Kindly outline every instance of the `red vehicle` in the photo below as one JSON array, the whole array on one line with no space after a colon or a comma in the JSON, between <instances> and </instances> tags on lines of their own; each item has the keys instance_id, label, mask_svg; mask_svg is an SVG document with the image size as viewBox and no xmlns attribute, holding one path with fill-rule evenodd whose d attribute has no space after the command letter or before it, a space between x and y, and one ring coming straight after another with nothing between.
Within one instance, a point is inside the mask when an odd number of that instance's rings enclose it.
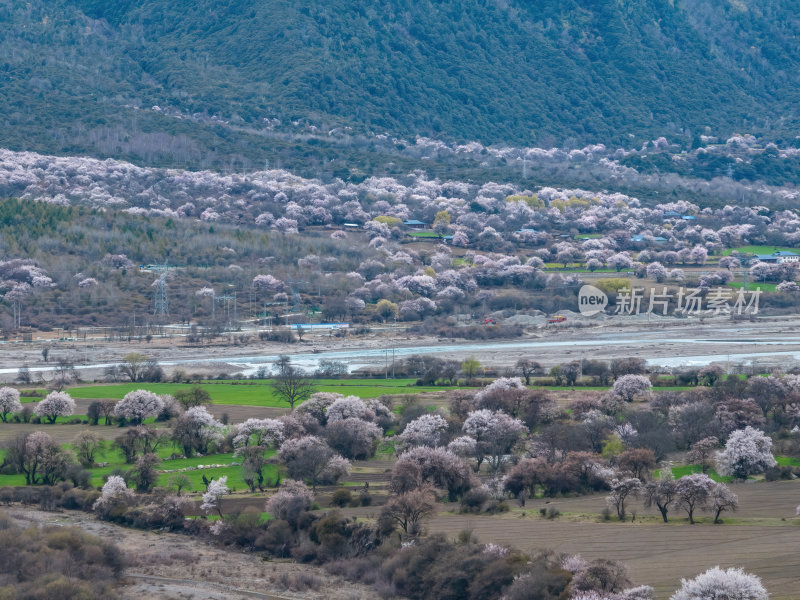
<instances>
[{"instance_id":1,"label":"red vehicle","mask_svg":"<svg viewBox=\"0 0 800 600\"><path fill-rule=\"evenodd\" d=\"M566 317L559 315L555 315L548 320L548 323L559 323L567 321Z\"/></svg>"},{"instance_id":2,"label":"red vehicle","mask_svg":"<svg viewBox=\"0 0 800 600\"><path fill-rule=\"evenodd\" d=\"M485 318L483 323L485 324L483 325L496 325L496 321L494 319L490 318Z\"/></svg>"}]
</instances>

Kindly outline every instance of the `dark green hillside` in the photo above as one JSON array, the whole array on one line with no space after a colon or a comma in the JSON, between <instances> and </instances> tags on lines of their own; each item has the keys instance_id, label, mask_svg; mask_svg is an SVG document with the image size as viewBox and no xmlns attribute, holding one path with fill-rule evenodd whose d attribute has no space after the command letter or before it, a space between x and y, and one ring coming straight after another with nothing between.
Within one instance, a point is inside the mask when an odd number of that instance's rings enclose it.
<instances>
[{"instance_id":1,"label":"dark green hillside","mask_svg":"<svg viewBox=\"0 0 800 600\"><path fill-rule=\"evenodd\" d=\"M323 131L347 125L355 130L544 146L598 142L633 145L662 134L687 144L708 125L715 133L771 131L784 137L796 121L800 59L798 40L800 2L770 0L596 1L556 0L387 0L379 3L350 0L283 2L276 0L117 0L14 1L0 3L0 145L57 153L75 152L117 156L152 163L181 161L188 164L247 164L267 157L275 135L262 136L268 118L281 119L277 131L297 131L302 125L315 124ZM170 113L152 111L154 104Z\"/></svg>"}]
</instances>

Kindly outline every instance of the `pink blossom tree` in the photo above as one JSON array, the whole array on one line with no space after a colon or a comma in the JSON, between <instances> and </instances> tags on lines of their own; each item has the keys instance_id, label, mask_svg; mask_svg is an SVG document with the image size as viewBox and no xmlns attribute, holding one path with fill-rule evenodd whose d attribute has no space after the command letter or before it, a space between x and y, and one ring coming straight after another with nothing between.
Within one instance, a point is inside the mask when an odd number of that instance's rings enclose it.
<instances>
[{"instance_id":1,"label":"pink blossom tree","mask_svg":"<svg viewBox=\"0 0 800 600\"><path fill-rule=\"evenodd\" d=\"M626 510L625 505L628 499L638 497L641 492L642 486L641 479L635 478L615 478L610 482L611 492L606 499L607 503L615 508L619 521L624 521L626 516Z\"/></svg>"},{"instance_id":2,"label":"pink blossom tree","mask_svg":"<svg viewBox=\"0 0 800 600\"><path fill-rule=\"evenodd\" d=\"M300 513L307 511L311 508L314 496L313 492L301 481L286 479L282 483L277 493L268 499L265 506L266 511L272 515L275 519L282 519L294 526Z\"/></svg>"},{"instance_id":3,"label":"pink blossom tree","mask_svg":"<svg viewBox=\"0 0 800 600\"><path fill-rule=\"evenodd\" d=\"M325 429L325 437L330 447L348 459L365 460L374 456L378 442L382 436L382 429L374 423L356 418L346 418L329 421Z\"/></svg>"},{"instance_id":4,"label":"pink blossom tree","mask_svg":"<svg viewBox=\"0 0 800 600\"><path fill-rule=\"evenodd\" d=\"M296 412L302 414L306 414L314 418L319 424L324 425L327 421L326 411L335 401L346 398L343 395L332 392L317 392L311 395L309 399L298 407Z\"/></svg>"},{"instance_id":5,"label":"pink blossom tree","mask_svg":"<svg viewBox=\"0 0 800 600\"><path fill-rule=\"evenodd\" d=\"M443 448L432 448L424 446L419 446L409 449L400 456L393 469L392 481L394 486L395 478L398 474L407 471L414 471L418 478L418 482L427 482L436 487L447 490L451 500L455 500L460 497L473 486L473 480L469 467L463 459Z\"/></svg>"},{"instance_id":6,"label":"pink blossom tree","mask_svg":"<svg viewBox=\"0 0 800 600\"><path fill-rule=\"evenodd\" d=\"M735 511L738 506L738 497L724 483L718 482L712 487L709 500L709 509L714 512L714 524L720 523L720 516L723 511Z\"/></svg>"},{"instance_id":7,"label":"pink blossom tree","mask_svg":"<svg viewBox=\"0 0 800 600\"><path fill-rule=\"evenodd\" d=\"M666 279L668 275L666 268L662 264L658 262L652 262L647 266L646 273L648 278L656 280L658 283L662 283Z\"/></svg>"},{"instance_id":8,"label":"pink blossom tree","mask_svg":"<svg viewBox=\"0 0 800 600\"><path fill-rule=\"evenodd\" d=\"M611 268L615 268L617 272L618 272L624 269L629 269L633 267L633 260L627 254L623 253L618 253L611 256L607 259L607 263Z\"/></svg>"},{"instance_id":9,"label":"pink blossom tree","mask_svg":"<svg viewBox=\"0 0 800 600\"><path fill-rule=\"evenodd\" d=\"M447 423L441 415L435 414L427 414L419 417L408 423L403 431L398 437L402 441L403 447L422 446L436 447L440 445L447 428Z\"/></svg>"},{"instance_id":10,"label":"pink blossom tree","mask_svg":"<svg viewBox=\"0 0 800 600\"><path fill-rule=\"evenodd\" d=\"M234 448L239 448L248 446L252 442L254 446L275 447L279 446L285 436L285 423L277 419L267 419L250 418L235 426L235 435L232 441Z\"/></svg>"},{"instance_id":11,"label":"pink blossom tree","mask_svg":"<svg viewBox=\"0 0 800 600\"><path fill-rule=\"evenodd\" d=\"M252 285L256 290L263 291L267 293L275 293L283 291L285 288L285 284L280 280L269 274L265 275L256 275L252 281Z\"/></svg>"},{"instance_id":12,"label":"pink blossom tree","mask_svg":"<svg viewBox=\"0 0 800 600\"><path fill-rule=\"evenodd\" d=\"M635 397L649 394L652 388L652 384L648 378L642 375L628 374L630 375L624 375L617 379L614 384L612 389L614 394L628 402L632 402Z\"/></svg>"},{"instance_id":13,"label":"pink blossom tree","mask_svg":"<svg viewBox=\"0 0 800 600\"><path fill-rule=\"evenodd\" d=\"M374 414L369 409L364 401L355 396L349 396L334 400L327 409L325 413L328 424L333 421L351 418L361 419L370 421L374 419Z\"/></svg>"},{"instance_id":14,"label":"pink blossom tree","mask_svg":"<svg viewBox=\"0 0 800 600\"><path fill-rule=\"evenodd\" d=\"M314 491L318 483L327 482L335 483L338 479L349 472L349 462L335 453L325 441L315 436L306 436L301 438L288 440L282 444L278 452L279 459L286 465L290 477L300 480L304 479L310 481Z\"/></svg>"}]
</instances>

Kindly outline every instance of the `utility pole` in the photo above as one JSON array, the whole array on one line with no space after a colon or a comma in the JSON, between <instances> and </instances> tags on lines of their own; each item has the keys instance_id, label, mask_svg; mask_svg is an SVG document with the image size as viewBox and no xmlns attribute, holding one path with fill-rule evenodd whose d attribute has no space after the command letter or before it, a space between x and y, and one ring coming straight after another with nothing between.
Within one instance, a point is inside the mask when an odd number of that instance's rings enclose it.
<instances>
[{"instance_id":1,"label":"utility pole","mask_svg":"<svg viewBox=\"0 0 800 600\"><path fill-rule=\"evenodd\" d=\"M224 306L225 316L229 328L232 324L231 317L231 302L233 302L233 320L236 321L236 291L232 295L228 293L218 296L213 297L217 301L224 302Z\"/></svg>"},{"instance_id":2,"label":"utility pole","mask_svg":"<svg viewBox=\"0 0 800 600\"><path fill-rule=\"evenodd\" d=\"M154 315L159 316L165 316L169 315L168 297L167 292L166 278L169 268L166 260L163 266L159 266L156 270L160 271L160 275L156 283Z\"/></svg>"},{"instance_id":3,"label":"utility pole","mask_svg":"<svg viewBox=\"0 0 800 600\"><path fill-rule=\"evenodd\" d=\"M167 289L165 277L167 276L165 271L156 282L155 302L154 311L154 315L159 316L165 316L169 314Z\"/></svg>"}]
</instances>

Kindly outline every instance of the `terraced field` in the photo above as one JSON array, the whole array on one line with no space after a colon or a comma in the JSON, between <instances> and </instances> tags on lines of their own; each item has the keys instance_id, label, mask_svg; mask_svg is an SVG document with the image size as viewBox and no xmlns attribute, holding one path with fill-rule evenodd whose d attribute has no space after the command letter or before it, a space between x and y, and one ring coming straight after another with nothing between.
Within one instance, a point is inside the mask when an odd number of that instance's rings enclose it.
<instances>
[{"instance_id":1,"label":"terraced field","mask_svg":"<svg viewBox=\"0 0 800 600\"><path fill-rule=\"evenodd\" d=\"M513 545L527 551L548 548L562 552L579 553L586 559L612 558L626 562L636 583L653 585L657 600L665 600L679 586L681 577L691 577L713 566L740 566L761 576L773 600L795 600L800 597L800 518L795 517L795 508L800 501L800 481L735 484L732 490L739 495L740 507L739 512L724 518L724 524L712 525L710 517L691 527L682 514L676 513L669 524L663 524L657 516L637 508L641 514L634 523L613 521L603 522L587 515L598 515L605 505L603 495L553 501L546 505L544 501L529 501L525 509L493 517L452 514L441 514L429 523L429 531L441 531L453 536L463 529L471 529L482 541ZM564 513L557 521L539 517L538 508L555 505Z\"/></svg>"}]
</instances>

